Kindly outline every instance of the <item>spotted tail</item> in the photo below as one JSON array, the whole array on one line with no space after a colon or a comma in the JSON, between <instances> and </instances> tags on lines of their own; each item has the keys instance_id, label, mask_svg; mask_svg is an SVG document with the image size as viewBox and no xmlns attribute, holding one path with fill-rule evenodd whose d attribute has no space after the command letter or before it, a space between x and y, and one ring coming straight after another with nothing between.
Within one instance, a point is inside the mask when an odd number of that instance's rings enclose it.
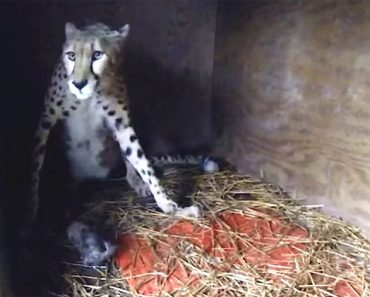
<instances>
[{"instance_id":1,"label":"spotted tail","mask_svg":"<svg viewBox=\"0 0 370 297\"><path fill-rule=\"evenodd\" d=\"M209 173L213 173L219 171L219 164L209 156L203 156L187 155L183 156L177 155L168 155L164 156L160 156L156 157L152 156L148 159L156 166L173 165L196 165L201 167L205 172Z\"/></svg>"}]
</instances>

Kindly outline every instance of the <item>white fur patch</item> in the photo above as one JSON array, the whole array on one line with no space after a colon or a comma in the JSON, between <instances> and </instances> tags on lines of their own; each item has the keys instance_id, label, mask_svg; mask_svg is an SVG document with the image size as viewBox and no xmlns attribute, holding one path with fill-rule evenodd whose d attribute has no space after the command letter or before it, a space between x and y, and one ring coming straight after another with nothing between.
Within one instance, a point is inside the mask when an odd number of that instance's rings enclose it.
<instances>
[{"instance_id":1,"label":"white fur patch","mask_svg":"<svg viewBox=\"0 0 370 297\"><path fill-rule=\"evenodd\" d=\"M188 217L192 217L196 218L201 217L201 211L199 207L194 205L191 205L193 206L183 208L179 208L176 212L175 215L179 216Z\"/></svg>"},{"instance_id":2,"label":"white fur patch","mask_svg":"<svg viewBox=\"0 0 370 297\"><path fill-rule=\"evenodd\" d=\"M63 62L65 66L67 75L70 76L72 73L74 68L75 62L68 59L68 58L65 54L63 57Z\"/></svg>"},{"instance_id":3,"label":"white fur patch","mask_svg":"<svg viewBox=\"0 0 370 297\"><path fill-rule=\"evenodd\" d=\"M101 166L99 163L98 156L104 148L104 144L100 137L97 135L98 131L103 125L103 117L101 113L97 112L97 108L92 101L84 101L79 108L68 117L65 123L70 140L69 144L70 148L67 153L67 155L70 161L72 174L74 178L80 180L92 178L104 178L108 175L109 171L106 167ZM89 140L89 146L80 146L79 143Z\"/></svg>"},{"instance_id":4,"label":"white fur patch","mask_svg":"<svg viewBox=\"0 0 370 297\"><path fill-rule=\"evenodd\" d=\"M102 54L104 55L99 59L95 61L92 62L92 64L93 72L98 75L100 75L102 74L105 67L105 66L107 59L108 59L106 54Z\"/></svg>"},{"instance_id":5,"label":"white fur patch","mask_svg":"<svg viewBox=\"0 0 370 297\"><path fill-rule=\"evenodd\" d=\"M208 173L214 173L219 171L219 165L214 161L210 159L206 159L203 163L202 167L205 172Z\"/></svg>"}]
</instances>

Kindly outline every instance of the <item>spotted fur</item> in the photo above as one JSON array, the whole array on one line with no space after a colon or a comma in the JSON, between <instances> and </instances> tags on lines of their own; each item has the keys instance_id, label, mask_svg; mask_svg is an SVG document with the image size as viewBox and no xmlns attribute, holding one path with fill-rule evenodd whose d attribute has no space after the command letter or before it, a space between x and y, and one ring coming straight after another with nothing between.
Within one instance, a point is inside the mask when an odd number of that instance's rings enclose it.
<instances>
[{"instance_id":1,"label":"spotted fur","mask_svg":"<svg viewBox=\"0 0 370 297\"><path fill-rule=\"evenodd\" d=\"M153 196L158 206L163 212L179 215L199 217L200 209L194 205L186 208L179 207L177 203L168 198L141 146L135 131L130 122L128 99L125 80L121 73L123 45L128 35L129 25L124 26L118 30L113 30L102 24L95 24L78 30L72 23L67 23L65 27L66 38L61 57L55 68L48 91L45 97L44 106L36 133L36 142L33 155L31 214L31 221L35 220L37 215L39 202L38 196L40 171L43 165L45 154L45 149L50 132L58 121L62 121L67 129L68 156L72 167L72 175L77 179L108 178L113 164L117 163L117 158L123 155L127 168L127 181L139 192L148 190ZM106 151L106 142L112 143L110 148L116 146L118 153L105 165L102 156Z\"/></svg>"}]
</instances>

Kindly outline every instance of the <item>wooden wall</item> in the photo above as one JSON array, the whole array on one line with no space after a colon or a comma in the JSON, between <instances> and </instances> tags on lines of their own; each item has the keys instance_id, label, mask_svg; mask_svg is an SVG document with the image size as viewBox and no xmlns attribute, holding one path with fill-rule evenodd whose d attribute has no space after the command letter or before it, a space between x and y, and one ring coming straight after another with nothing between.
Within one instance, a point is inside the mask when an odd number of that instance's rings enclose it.
<instances>
[{"instance_id":1,"label":"wooden wall","mask_svg":"<svg viewBox=\"0 0 370 297\"><path fill-rule=\"evenodd\" d=\"M350 221L362 227L370 236L370 145L370 1L342 1L275 1L259 8L258 3L236 2L220 2L218 6L214 82L214 119L219 151L242 170L278 184L298 198L306 198L308 203L323 204L325 211Z\"/></svg>"}]
</instances>

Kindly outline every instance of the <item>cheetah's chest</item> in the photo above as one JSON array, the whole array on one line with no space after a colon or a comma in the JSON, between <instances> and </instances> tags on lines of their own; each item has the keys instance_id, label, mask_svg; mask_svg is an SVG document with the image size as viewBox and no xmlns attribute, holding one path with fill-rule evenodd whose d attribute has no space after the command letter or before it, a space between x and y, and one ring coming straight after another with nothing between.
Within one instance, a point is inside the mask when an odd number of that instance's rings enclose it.
<instances>
[{"instance_id":1,"label":"cheetah's chest","mask_svg":"<svg viewBox=\"0 0 370 297\"><path fill-rule=\"evenodd\" d=\"M116 167L120 160L119 149L117 144L113 139L112 133L105 123L104 117L92 100L86 100L65 122L66 131L67 153L70 163L71 172L74 177L79 180L89 179L104 178L108 176L111 171Z\"/></svg>"}]
</instances>

